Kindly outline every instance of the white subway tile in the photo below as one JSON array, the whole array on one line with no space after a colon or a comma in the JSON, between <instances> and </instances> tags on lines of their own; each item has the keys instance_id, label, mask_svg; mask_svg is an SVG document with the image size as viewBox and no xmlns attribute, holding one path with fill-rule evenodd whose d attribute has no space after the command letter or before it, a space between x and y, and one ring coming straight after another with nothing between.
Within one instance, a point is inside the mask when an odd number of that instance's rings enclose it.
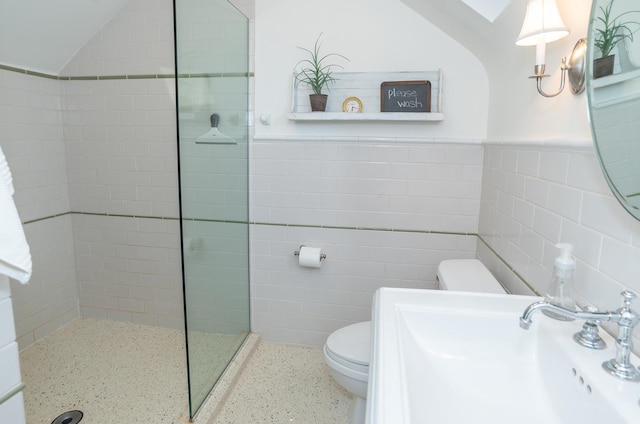
<instances>
[{"instance_id":1,"label":"white subway tile","mask_svg":"<svg viewBox=\"0 0 640 424\"><path fill-rule=\"evenodd\" d=\"M517 173L532 177L538 177L538 173L540 160L540 152L532 151L523 151L519 151L518 160Z\"/></svg>"},{"instance_id":2,"label":"white subway tile","mask_svg":"<svg viewBox=\"0 0 640 424\"><path fill-rule=\"evenodd\" d=\"M585 192L583 196L583 203L581 220L581 224L598 231L604 234L625 242L630 242L632 233L632 223L633 221L627 213L610 194L606 196Z\"/></svg>"},{"instance_id":3,"label":"white subway tile","mask_svg":"<svg viewBox=\"0 0 640 424\"><path fill-rule=\"evenodd\" d=\"M579 222L582 208L582 192L578 190L556 184L550 184L549 189L549 206L558 214L574 222Z\"/></svg>"},{"instance_id":4,"label":"white subway tile","mask_svg":"<svg viewBox=\"0 0 640 424\"><path fill-rule=\"evenodd\" d=\"M541 180L533 178L526 178L525 183L525 188L524 199L538 206L546 208L549 202L549 198L550 184Z\"/></svg>"},{"instance_id":5,"label":"white subway tile","mask_svg":"<svg viewBox=\"0 0 640 424\"><path fill-rule=\"evenodd\" d=\"M608 194L609 190L599 165L594 154L575 154L570 156L569 160L568 169L567 185L591 192L602 194Z\"/></svg>"}]
</instances>

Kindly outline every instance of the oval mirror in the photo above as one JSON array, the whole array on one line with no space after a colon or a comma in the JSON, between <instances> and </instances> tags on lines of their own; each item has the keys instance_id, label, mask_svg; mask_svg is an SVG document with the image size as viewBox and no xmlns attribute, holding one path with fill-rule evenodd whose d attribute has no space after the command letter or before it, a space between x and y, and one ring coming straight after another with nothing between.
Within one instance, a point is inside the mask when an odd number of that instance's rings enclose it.
<instances>
[{"instance_id":1,"label":"oval mirror","mask_svg":"<svg viewBox=\"0 0 640 424\"><path fill-rule=\"evenodd\" d=\"M587 73L587 90L591 127L597 156L607 181L615 196L630 214L640 220L640 32L640 3L636 0L593 0L588 32Z\"/></svg>"}]
</instances>

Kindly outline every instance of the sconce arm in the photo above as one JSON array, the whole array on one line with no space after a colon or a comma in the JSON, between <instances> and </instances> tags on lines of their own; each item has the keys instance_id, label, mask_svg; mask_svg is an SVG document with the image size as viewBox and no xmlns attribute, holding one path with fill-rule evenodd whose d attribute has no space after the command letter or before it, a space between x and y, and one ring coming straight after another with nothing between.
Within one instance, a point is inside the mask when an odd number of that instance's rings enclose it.
<instances>
[{"instance_id":1,"label":"sconce arm","mask_svg":"<svg viewBox=\"0 0 640 424\"><path fill-rule=\"evenodd\" d=\"M562 57L561 74L561 78L560 87L558 91L552 94L546 93L542 88L542 78L550 76L544 74L545 69L545 65L536 65L535 70L535 74L529 78L536 78L537 84L537 89L540 95L549 98L554 97L558 95L563 91L565 87L567 70L570 68L566 62L566 57Z\"/></svg>"},{"instance_id":2,"label":"sconce arm","mask_svg":"<svg viewBox=\"0 0 640 424\"><path fill-rule=\"evenodd\" d=\"M560 88L556 93L550 94L545 92L542 88L542 78L550 76L545 74L545 64L534 66L534 74L528 78L535 78L537 83L537 89L540 95L547 98L556 96L562 92L565 87L565 83L568 75L570 89L573 94L579 94L584 91L585 83L585 62L587 42L584 37L576 43L568 60L566 57L562 57L561 74L561 79Z\"/></svg>"}]
</instances>

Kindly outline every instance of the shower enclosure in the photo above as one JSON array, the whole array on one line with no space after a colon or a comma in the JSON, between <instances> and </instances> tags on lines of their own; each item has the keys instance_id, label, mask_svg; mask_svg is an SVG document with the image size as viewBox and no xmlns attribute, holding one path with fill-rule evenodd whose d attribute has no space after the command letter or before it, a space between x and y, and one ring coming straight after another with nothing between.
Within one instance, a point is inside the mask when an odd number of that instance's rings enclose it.
<instances>
[{"instance_id":1,"label":"shower enclosure","mask_svg":"<svg viewBox=\"0 0 640 424\"><path fill-rule=\"evenodd\" d=\"M190 416L194 415L249 333L248 178L248 118L249 42L248 19L226 0L174 0L177 108L184 298L188 367Z\"/></svg>"}]
</instances>

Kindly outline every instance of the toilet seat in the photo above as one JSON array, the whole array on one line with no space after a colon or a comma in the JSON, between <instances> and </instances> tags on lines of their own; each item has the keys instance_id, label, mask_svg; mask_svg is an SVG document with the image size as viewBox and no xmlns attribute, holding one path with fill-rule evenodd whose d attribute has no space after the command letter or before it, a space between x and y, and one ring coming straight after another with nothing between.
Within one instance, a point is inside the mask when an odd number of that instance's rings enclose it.
<instances>
[{"instance_id":1,"label":"toilet seat","mask_svg":"<svg viewBox=\"0 0 640 424\"><path fill-rule=\"evenodd\" d=\"M331 362L330 367L350 377L364 382L368 381L370 353L370 340L371 322L367 321L350 325L342 328L336 331L329 336L323 350L325 355L326 360Z\"/></svg>"},{"instance_id":2,"label":"toilet seat","mask_svg":"<svg viewBox=\"0 0 640 424\"><path fill-rule=\"evenodd\" d=\"M369 367L346 360L332 353L325 343L323 350L325 361L332 371L336 372L341 375L361 382L368 383Z\"/></svg>"},{"instance_id":3,"label":"toilet seat","mask_svg":"<svg viewBox=\"0 0 640 424\"><path fill-rule=\"evenodd\" d=\"M331 354L344 361L358 365L364 366L368 368L370 359L370 343L371 321L366 321L350 325L337 330L330 335L326 341L326 345Z\"/></svg>"}]
</instances>

